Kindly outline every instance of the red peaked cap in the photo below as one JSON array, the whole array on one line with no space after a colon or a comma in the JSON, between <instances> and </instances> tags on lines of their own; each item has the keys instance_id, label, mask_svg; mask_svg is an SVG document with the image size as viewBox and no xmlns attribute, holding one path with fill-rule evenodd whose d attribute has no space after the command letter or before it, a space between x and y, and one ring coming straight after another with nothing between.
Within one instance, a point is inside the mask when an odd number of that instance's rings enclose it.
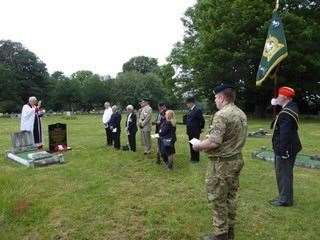
<instances>
[{"instance_id":1,"label":"red peaked cap","mask_svg":"<svg viewBox=\"0 0 320 240\"><path fill-rule=\"evenodd\" d=\"M281 95L292 98L295 96L295 92L294 89L285 86L278 89L278 95Z\"/></svg>"}]
</instances>

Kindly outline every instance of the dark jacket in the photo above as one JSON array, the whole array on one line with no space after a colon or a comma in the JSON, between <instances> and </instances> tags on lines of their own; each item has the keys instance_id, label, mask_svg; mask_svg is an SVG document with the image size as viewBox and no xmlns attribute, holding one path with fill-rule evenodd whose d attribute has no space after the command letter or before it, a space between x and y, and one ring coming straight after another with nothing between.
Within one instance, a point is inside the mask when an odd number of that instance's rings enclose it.
<instances>
[{"instance_id":1,"label":"dark jacket","mask_svg":"<svg viewBox=\"0 0 320 240\"><path fill-rule=\"evenodd\" d=\"M116 112L112 114L110 119L109 124L110 128L113 129L117 128L117 132L120 133L121 129L121 114L117 112Z\"/></svg>"},{"instance_id":2,"label":"dark jacket","mask_svg":"<svg viewBox=\"0 0 320 240\"><path fill-rule=\"evenodd\" d=\"M302 148L300 140L298 134L298 109L297 104L293 102L289 102L282 110L278 115L274 125L274 131L272 139L273 147L275 154L279 156L295 156Z\"/></svg>"},{"instance_id":3,"label":"dark jacket","mask_svg":"<svg viewBox=\"0 0 320 240\"><path fill-rule=\"evenodd\" d=\"M166 110L164 110L164 111L160 113L159 111L156 121L156 126L155 133L159 133L160 128L162 124L166 121L165 116Z\"/></svg>"},{"instance_id":4,"label":"dark jacket","mask_svg":"<svg viewBox=\"0 0 320 240\"><path fill-rule=\"evenodd\" d=\"M161 126L159 130L159 136L161 140L161 138L170 139L171 137L172 141L172 143L173 145L176 141L176 127L172 125L173 124L169 121L167 121L165 120Z\"/></svg>"},{"instance_id":5,"label":"dark jacket","mask_svg":"<svg viewBox=\"0 0 320 240\"><path fill-rule=\"evenodd\" d=\"M129 114L127 117L126 123L126 127L128 131L131 134L129 135L134 134L137 132L137 118L135 113L133 112L132 112L130 117L128 120Z\"/></svg>"},{"instance_id":6,"label":"dark jacket","mask_svg":"<svg viewBox=\"0 0 320 240\"><path fill-rule=\"evenodd\" d=\"M187 133L189 135L195 135L200 134L202 129L204 128L205 122L202 112L197 106L194 106L194 108L188 112L186 121Z\"/></svg>"},{"instance_id":7,"label":"dark jacket","mask_svg":"<svg viewBox=\"0 0 320 240\"><path fill-rule=\"evenodd\" d=\"M159 130L160 150L161 155L167 155L167 156L171 155L175 153L175 149L174 145L176 141L176 127L172 125L173 124L169 121L167 121L165 120L162 125L161 125Z\"/></svg>"}]
</instances>

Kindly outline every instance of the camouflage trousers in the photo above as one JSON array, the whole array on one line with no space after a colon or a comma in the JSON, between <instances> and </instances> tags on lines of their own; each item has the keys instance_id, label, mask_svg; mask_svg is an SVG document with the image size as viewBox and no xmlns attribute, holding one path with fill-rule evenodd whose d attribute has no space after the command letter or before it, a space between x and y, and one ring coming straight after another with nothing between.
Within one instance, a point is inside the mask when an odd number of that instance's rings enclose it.
<instances>
[{"instance_id":1,"label":"camouflage trousers","mask_svg":"<svg viewBox=\"0 0 320 240\"><path fill-rule=\"evenodd\" d=\"M234 228L235 223L236 211L236 201L237 193L239 186L239 178L240 172L244 164L241 154L237 158L231 161L225 161L221 159L216 160L210 159L207 171L206 183L208 200L212 208L213 226L213 234L216 235L222 234L228 232L229 228Z\"/></svg>"}]
</instances>

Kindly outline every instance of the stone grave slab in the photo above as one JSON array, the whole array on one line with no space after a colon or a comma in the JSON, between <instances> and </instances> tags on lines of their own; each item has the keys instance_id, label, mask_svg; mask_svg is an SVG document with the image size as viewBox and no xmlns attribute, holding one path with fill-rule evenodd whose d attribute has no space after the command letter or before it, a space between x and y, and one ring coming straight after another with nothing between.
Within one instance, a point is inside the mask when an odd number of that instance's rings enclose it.
<instances>
[{"instance_id":1,"label":"stone grave slab","mask_svg":"<svg viewBox=\"0 0 320 240\"><path fill-rule=\"evenodd\" d=\"M320 169L320 156L318 155L311 156L309 155L298 153L296 159L295 164L296 166L300 166L308 168L311 168ZM262 147L262 148L253 152L252 153L252 158L254 159L258 159L271 162L274 162L274 154L273 150L267 149L266 147Z\"/></svg>"},{"instance_id":2,"label":"stone grave slab","mask_svg":"<svg viewBox=\"0 0 320 240\"><path fill-rule=\"evenodd\" d=\"M26 131L22 131L20 132L14 133L11 135L12 145L12 149L6 152L6 157L9 159L29 167L34 167L41 166L58 163L63 163L64 159L63 154L52 154L43 150L39 150L34 143L32 132Z\"/></svg>"}]
</instances>

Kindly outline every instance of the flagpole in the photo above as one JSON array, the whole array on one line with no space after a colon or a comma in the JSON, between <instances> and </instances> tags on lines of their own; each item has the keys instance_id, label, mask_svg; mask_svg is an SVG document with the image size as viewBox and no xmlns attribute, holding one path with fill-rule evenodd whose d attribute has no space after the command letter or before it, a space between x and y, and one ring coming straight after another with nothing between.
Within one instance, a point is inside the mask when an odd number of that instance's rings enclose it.
<instances>
[{"instance_id":1,"label":"flagpole","mask_svg":"<svg viewBox=\"0 0 320 240\"><path fill-rule=\"evenodd\" d=\"M278 10L279 6L279 0L276 1L276 5L274 11L274 12Z\"/></svg>"},{"instance_id":2,"label":"flagpole","mask_svg":"<svg viewBox=\"0 0 320 240\"><path fill-rule=\"evenodd\" d=\"M269 77L274 80L274 93L273 91L274 98L277 98L277 90L278 80L277 73L279 69L280 65L279 63L275 70L273 75ZM273 106L273 117L275 118L277 114L276 111L276 106Z\"/></svg>"}]
</instances>

